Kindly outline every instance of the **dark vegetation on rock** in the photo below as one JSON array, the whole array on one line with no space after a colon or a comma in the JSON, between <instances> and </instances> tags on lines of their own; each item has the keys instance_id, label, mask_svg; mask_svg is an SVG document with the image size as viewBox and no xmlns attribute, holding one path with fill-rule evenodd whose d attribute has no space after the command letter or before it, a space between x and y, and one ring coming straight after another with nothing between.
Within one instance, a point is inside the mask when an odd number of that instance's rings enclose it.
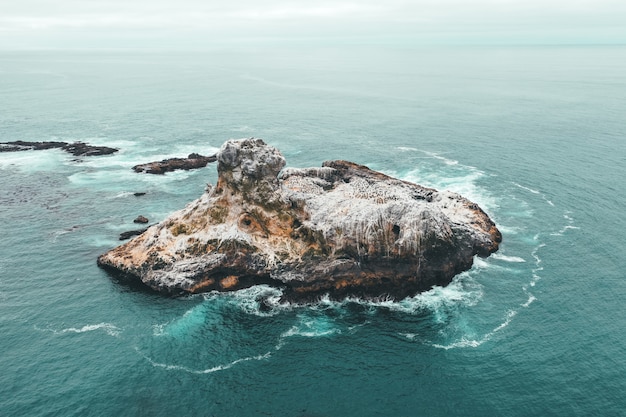
<instances>
[{"instance_id":1,"label":"dark vegetation on rock","mask_svg":"<svg viewBox=\"0 0 626 417\"><path fill-rule=\"evenodd\" d=\"M478 205L453 192L436 190L397 179L348 161L328 161L318 168L284 168L285 160L279 152L259 139L226 141L217 155L219 181L198 199L128 242L100 256L97 264L117 275L140 281L155 290L172 294L235 290L258 284L269 284L283 289L283 298L290 300L314 300L326 294L335 299L351 296L403 298L429 289L436 285L447 285L457 274L470 268L476 255L485 257L498 250L501 235L494 223Z\"/></svg>"}]
</instances>

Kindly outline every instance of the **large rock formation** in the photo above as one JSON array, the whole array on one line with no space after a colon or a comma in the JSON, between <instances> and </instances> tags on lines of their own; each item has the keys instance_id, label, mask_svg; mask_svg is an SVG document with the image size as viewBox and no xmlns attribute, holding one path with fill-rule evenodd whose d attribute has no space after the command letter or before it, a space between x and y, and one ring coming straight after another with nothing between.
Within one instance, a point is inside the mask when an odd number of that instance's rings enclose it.
<instances>
[{"instance_id":1,"label":"large rock formation","mask_svg":"<svg viewBox=\"0 0 626 417\"><path fill-rule=\"evenodd\" d=\"M99 256L98 265L132 278L137 278L153 289L170 293L234 290L263 283L282 287L286 299L308 300L328 293L333 299L348 296L401 298L450 282L455 275L470 268L475 255L486 256L497 250L502 236L492 221L476 204L452 192L435 190L399 180L348 161L328 161L320 168L297 169L284 167L285 161L279 151L258 139L226 141L218 154L218 182L197 200L127 243Z\"/></svg>"}]
</instances>

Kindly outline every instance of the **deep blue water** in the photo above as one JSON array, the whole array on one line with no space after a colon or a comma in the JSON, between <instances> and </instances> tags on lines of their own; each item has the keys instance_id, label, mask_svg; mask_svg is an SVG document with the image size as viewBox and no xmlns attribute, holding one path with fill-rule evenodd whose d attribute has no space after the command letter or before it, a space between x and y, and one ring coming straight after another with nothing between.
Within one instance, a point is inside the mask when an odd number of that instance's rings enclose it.
<instances>
[{"instance_id":1,"label":"deep blue water","mask_svg":"<svg viewBox=\"0 0 626 417\"><path fill-rule=\"evenodd\" d=\"M310 47L235 48L194 53L86 52L2 52L0 58L0 141L78 140L122 149L113 156L75 158L58 150L0 154L0 416L527 416L626 416L625 206L626 202L626 47ZM327 159L348 159L423 185L456 191L479 203L497 223L505 238L500 251L457 277L452 284L400 302L353 300L339 303L322 300L314 306L275 305L270 311L261 310L257 300L260 294L280 295L263 286L229 294L167 298L116 282L95 265L96 256L117 245L119 232L135 228L132 221L140 213L156 221L201 195L207 182L215 182L215 167L158 176L134 174L133 164L195 152L210 154L229 138L259 136L282 151L290 167L318 166Z\"/></svg>"}]
</instances>

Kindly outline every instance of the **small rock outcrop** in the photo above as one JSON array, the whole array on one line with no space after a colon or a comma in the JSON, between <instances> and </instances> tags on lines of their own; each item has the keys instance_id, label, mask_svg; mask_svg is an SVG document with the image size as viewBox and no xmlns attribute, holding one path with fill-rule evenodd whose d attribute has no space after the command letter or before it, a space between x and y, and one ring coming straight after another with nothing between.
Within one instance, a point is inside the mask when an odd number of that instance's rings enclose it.
<instances>
[{"instance_id":1,"label":"small rock outcrop","mask_svg":"<svg viewBox=\"0 0 626 417\"><path fill-rule=\"evenodd\" d=\"M144 224L149 222L149 219L142 215L140 215L132 221L135 223Z\"/></svg>"},{"instance_id":2,"label":"small rock outcrop","mask_svg":"<svg viewBox=\"0 0 626 417\"><path fill-rule=\"evenodd\" d=\"M262 283L282 287L285 300L311 300L326 294L336 299L348 296L402 298L450 282L455 275L470 268L476 255L485 257L497 250L502 237L495 225L478 205L453 192L436 190L393 178L360 165L345 161L327 161L319 168L284 168L285 160L279 151L257 138L227 141L217 154L219 181L198 199L127 243L98 257L98 264L105 269L139 280L156 290L175 294L234 290Z\"/></svg>"},{"instance_id":3,"label":"small rock outcrop","mask_svg":"<svg viewBox=\"0 0 626 417\"><path fill-rule=\"evenodd\" d=\"M133 167L134 171L139 173L160 174L177 170L187 170L201 168L205 167L209 163L217 161L217 155L205 156L196 153L192 153L186 158L171 158L144 164L140 164Z\"/></svg>"},{"instance_id":4,"label":"small rock outcrop","mask_svg":"<svg viewBox=\"0 0 626 417\"><path fill-rule=\"evenodd\" d=\"M43 150L59 148L75 156L93 156L106 155L118 152L118 149L104 146L95 146L80 142L71 143L54 141L39 142L17 141L0 143L0 152L12 152L34 150Z\"/></svg>"}]
</instances>

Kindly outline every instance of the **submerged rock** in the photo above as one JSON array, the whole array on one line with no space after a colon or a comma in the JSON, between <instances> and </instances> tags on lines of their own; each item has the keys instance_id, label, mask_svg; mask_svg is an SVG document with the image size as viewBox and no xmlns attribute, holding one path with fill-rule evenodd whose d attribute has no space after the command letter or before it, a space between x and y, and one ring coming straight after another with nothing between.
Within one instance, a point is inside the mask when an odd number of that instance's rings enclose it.
<instances>
[{"instance_id":1,"label":"submerged rock","mask_svg":"<svg viewBox=\"0 0 626 417\"><path fill-rule=\"evenodd\" d=\"M285 168L285 160L279 151L257 138L227 141L218 152L218 183L199 198L129 242L100 256L97 261L101 267L138 279L153 289L170 293L228 291L263 283L283 288L284 299L310 300L325 294L333 298L349 296L402 298L450 282L455 275L470 268L475 254L484 257L497 250L502 237L495 225L479 206L453 192L436 190L393 178L360 165L345 161L327 161L322 167L305 169Z\"/></svg>"},{"instance_id":2,"label":"submerged rock","mask_svg":"<svg viewBox=\"0 0 626 417\"><path fill-rule=\"evenodd\" d=\"M209 163L217 161L217 155L205 156L196 153L192 153L186 158L171 158L144 164L140 164L133 167L134 171L139 173L160 174L177 170L187 170L201 168L205 167Z\"/></svg>"}]
</instances>

